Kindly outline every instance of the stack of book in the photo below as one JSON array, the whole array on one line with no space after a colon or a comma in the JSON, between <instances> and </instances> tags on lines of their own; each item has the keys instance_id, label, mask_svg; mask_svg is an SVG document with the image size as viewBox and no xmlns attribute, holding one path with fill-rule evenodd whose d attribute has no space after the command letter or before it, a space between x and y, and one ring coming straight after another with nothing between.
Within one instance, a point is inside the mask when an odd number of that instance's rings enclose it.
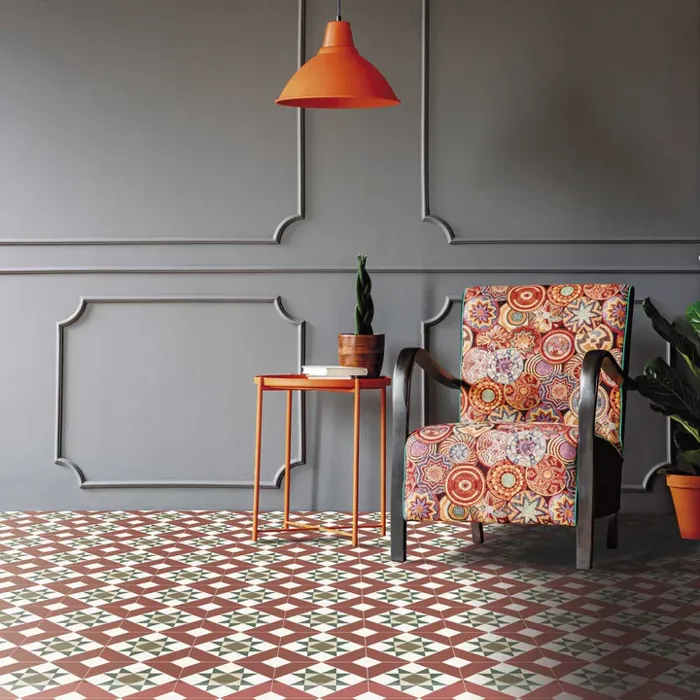
<instances>
[{"instance_id":1,"label":"stack of book","mask_svg":"<svg viewBox=\"0 0 700 700\"><path fill-rule=\"evenodd\" d=\"M306 365L302 367L302 373L310 378L317 379L351 379L357 377L363 377L367 375L368 371L366 368L358 367L332 366L310 366Z\"/></svg>"}]
</instances>

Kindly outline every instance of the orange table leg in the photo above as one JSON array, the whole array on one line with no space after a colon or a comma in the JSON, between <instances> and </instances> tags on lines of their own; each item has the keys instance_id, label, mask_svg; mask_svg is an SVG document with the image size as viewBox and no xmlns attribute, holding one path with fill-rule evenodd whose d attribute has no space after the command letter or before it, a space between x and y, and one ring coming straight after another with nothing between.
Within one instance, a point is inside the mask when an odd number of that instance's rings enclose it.
<instances>
[{"instance_id":1,"label":"orange table leg","mask_svg":"<svg viewBox=\"0 0 700 700\"><path fill-rule=\"evenodd\" d=\"M284 525L285 529L289 529L290 501L290 482L291 460L291 444L292 422L292 391L287 391L286 433L285 466L285 477Z\"/></svg>"},{"instance_id":2,"label":"orange table leg","mask_svg":"<svg viewBox=\"0 0 700 700\"><path fill-rule=\"evenodd\" d=\"M359 457L360 435L360 383L356 378L354 389L354 443L353 466L353 513L352 544L355 548L358 543L358 516L359 494Z\"/></svg>"},{"instance_id":3,"label":"orange table leg","mask_svg":"<svg viewBox=\"0 0 700 700\"><path fill-rule=\"evenodd\" d=\"M381 533L382 537L386 535L386 388L382 386L380 397L380 475L381 481L380 485Z\"/></svg>"},{"instance_id":4,"label":"orange table leg","mask_svg":"<svg viewBox=\"0 0 700 700\"><path fill-rule=\"evenodd\" d=\"M259 380L257 388L257 403L256 426L255 460L254 479L254 494L253 513L252 536L252 541L256 543L258 535L258 521L259 503L260 481L261 451L262 425L263 391L262 379Z\"/></svg>"}]
</instances>

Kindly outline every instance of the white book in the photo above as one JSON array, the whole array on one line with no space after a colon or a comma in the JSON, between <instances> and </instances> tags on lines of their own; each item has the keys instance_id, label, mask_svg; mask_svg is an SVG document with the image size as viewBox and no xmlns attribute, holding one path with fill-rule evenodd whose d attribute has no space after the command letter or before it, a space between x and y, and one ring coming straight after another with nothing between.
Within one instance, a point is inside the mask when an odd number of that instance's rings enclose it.
<instances>
[{"instance_id":1,"label":"white book","mask_svg":"<svg viewBox=\"0 0 700 700\"><path fill-rule=\"evenodd\" d=\"M332 378L351 378L355 376L366 376L368 372L367 368L357 367L333 366L310 366L306 365L302 367L302 373L310 377L319 378L323 377Z\"/></svg>"}]
</instances>

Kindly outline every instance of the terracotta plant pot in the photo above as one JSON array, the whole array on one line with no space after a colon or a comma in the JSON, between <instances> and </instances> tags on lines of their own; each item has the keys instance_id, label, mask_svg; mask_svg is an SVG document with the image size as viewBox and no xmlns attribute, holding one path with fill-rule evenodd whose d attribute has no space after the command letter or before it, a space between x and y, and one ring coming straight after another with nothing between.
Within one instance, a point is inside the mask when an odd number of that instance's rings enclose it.
<instances>
[{"instance_id":1,"label":"terracotta plant pot","mask_svg":"<svg viewBox=\"0 0 700 700\"><path fill-rule=\"evenodd\" d=\"M681 536L685 539L700 539L700 476L667 474L667 484L671 491Z\"/></svg>"},{"instance_id":2,"label":"terracotta plant pot","mask_svg":"<svg viewBox=\"0 0 700 700\"><path fill-rule=\"evenodd\" d=\"M380 376L383 363L385 342L385 334L372 335L338 334L338 354L340 366L367 368L369 377L376 377Z\"/></svg>"}]
</instances>

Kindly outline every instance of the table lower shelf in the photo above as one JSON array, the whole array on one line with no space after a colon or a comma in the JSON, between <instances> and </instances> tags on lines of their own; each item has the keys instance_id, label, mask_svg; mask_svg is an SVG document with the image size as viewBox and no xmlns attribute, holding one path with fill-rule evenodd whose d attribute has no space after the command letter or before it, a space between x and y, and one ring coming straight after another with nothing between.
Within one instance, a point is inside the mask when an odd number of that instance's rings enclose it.
<instances>
[{"instance_id":1,"label":"table lower shelf","mask_svg":"<svg viewBox=\"0 0 700 700\"><path fill-rule=\"evenodd\" d=\"M294 530L313 530L321 532L327 532L351 538L353 537L353 524L344 525L340 525L336 527L328 527L318 523L314 524L295 521L285 521L285 526L278 528L264 528L257 531L258 536L267 533L273 533L288 532ZM365 528L377 528L382 530L382 535L386 534L385 524L380 521L369 523L365 523L357 524L357 530Z\"/></svg>"}]
</instances>

